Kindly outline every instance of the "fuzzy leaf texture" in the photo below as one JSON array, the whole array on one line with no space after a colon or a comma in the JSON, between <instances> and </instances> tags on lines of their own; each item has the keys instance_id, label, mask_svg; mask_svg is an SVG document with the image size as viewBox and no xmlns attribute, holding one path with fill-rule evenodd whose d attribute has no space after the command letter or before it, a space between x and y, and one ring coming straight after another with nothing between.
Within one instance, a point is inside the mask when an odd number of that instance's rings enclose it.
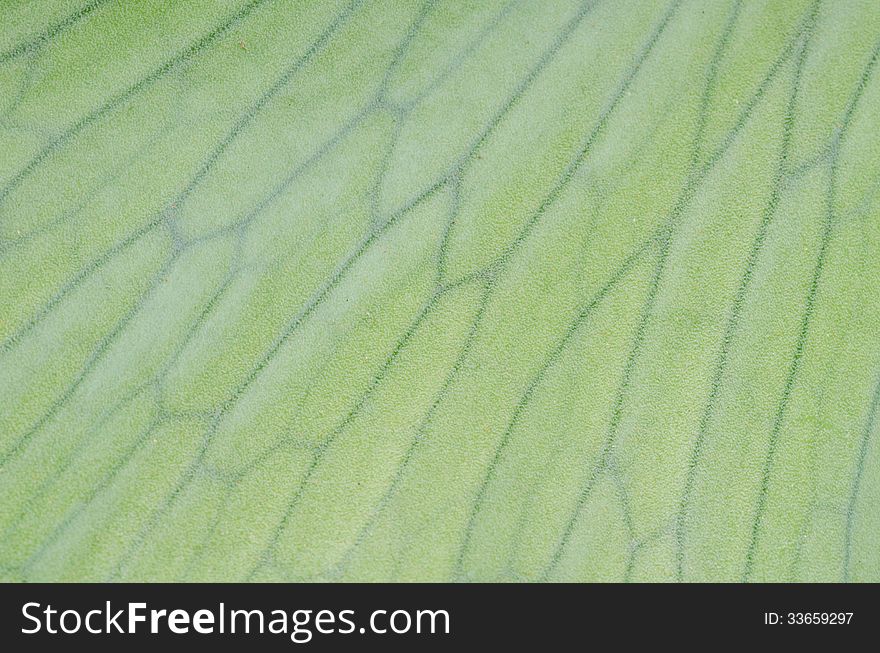
<instances>
[{"instance_id":1,"label":"fuzzy leaf texture","mask_svg":"<svg viewBox=\"0 0 880 653\"><path fill-rule=\"evenodd\" d=\"M7 580L876 581L880 579L880 15L875 0L420 0L396 2L361 0L6 0L0 7L0 577Z\"/></svg>"}]
</instances>

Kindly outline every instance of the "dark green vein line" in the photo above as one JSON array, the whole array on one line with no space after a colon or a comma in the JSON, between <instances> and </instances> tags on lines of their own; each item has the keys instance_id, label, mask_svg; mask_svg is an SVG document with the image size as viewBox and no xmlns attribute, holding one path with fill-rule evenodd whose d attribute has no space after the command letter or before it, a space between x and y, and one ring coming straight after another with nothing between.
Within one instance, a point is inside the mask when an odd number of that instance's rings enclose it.
<instances>
[{"instance_id":1,"label":"dark green vein line","mask_svg":"<svg viewBox=\"0 0 880 653\"><path fill-rule=\"evenodd\" d=\"M630 390L635 369L642 352L642 347L653 312L655 302L661 287L667 261L676 230L679 216L685 206L681 205L680 210L673 214L671 230L664 240L633 342L614 401L606 440L599 458L583 487L574 511L568 522L556 549L545 570L544 578L548 578L560 561L582 511L590 497L602 471L611 464L613 450L616 443L625 402ZM707 80L701 97L697 128L694 139L689 176L695 174L702 151L709 109L713 97L719 66L725 54L741 10L741 2L736 1L730 12L717 46L707 68ZM630 549L625 577L629 578L635 563L634 551ZM620 482L624 490L626 485Z\"/></svg>"},{"instance_id":2,"label":"dark green vein line","mask_svg":"<svg viewBox=\"0 0 880 653\"><path fill-rule=\"evenodd\" d=\"M626 169L627 170L634 166L644 148L650 143L654 134L659 130L659 124L651 130L650 134L635 150L632 154L630 161ZM591 234L596 221L597 216L601 213L604 199L597 205L594 217L584 225L585 233ZM514 569L515 552L511 550L509 559L507 563L509 573L514 577L519 578ZM525 524L523 516L518 531L521 531ZM654 233L658 237L662 236L662 229ZM521 539L522 534L517 532L516 539Z\"/></svg>"},{"instance_id":3,"label":"dark green vein line","mask_svg":"<svg viewBox=\"0 0 880 653\"><path fill-rule=\"evenodd\" d=\"M836 194L834 174L829 174L828 208L817 258L808 291L794 352L778 407L775 413L770 435L769 444L763 465L756 509L741 582L747 582L751 577L769 491L769 485L782 428L801 364L806 346L818 291L832 234L835 194Z\"/></svg>"},{"instance_id":4,"label":"dark green vein line","mask_svg":"<svg viewBox=\"0 0 880 653\"><path fill-rule=\"evenodd\" d=\"M130 392L98 416L97 420L88 427L84 435L73 449L65 455L65 460L61 466L53 470L40 484L33 494L16 506L17 514L4 529L0 537L0 541L5 540L15 531L26 517L33 514L32 510L34 503L42 498L58 483L65 472L74 462L75 457L84 449L84 445L89 439L90 435L98 433L121 409L137 397L147 388L149 384L141 384L134 391Z\"/></svg>"},{"instance_id":5,"label":"dark green vein line","mask_svg":"<svg viewBox=\"0 0 880 653\"><path fill-rule=\"evenodd\" d=\"M398 68L403 54L388 69L378 96L378 102L394 113L395 119L394 130L373 189L371 199L374 224L378 221L380 210L380 197L381 187L392 159L393 152L396 147L402 132L403 125L414 108L437 89L447 77L457 70L507 15L518 0L510 0L494 18L447 66L426 88L413 99L403 105L395 104L387 98L387 89L393 76L394 69ZM457 171L448 174L457 190L460 178ZM445 245L441 244L440 266L442 270L443 260L443 253ZM445 243L449 233L447 228L443 237L443 243ZM442 271L437 282L442 281Z\"/></svg>"},{"instance_id":6,"label":"dark green vein line","mask_svg":"<svg viewBox=\"0 0 880 653\"><path fill-rule=\"evenodd\" d=\"M147 441L152 433L163 423L162 417L157 417L137 436L132 444L100 480L90 493L87 498L77 503L65 516L22 566L21 571L26 574L64 534L67 530L78 518L95 500L102 493L111 486L120 473Z\"/></svg>"},{"instance_id":7,"label":"dark green vein line","mask_svg":"<svg viewBox=\"0 0 880 653\"><path fill-rule=\"evenodd\" d=\"M233 232L242 233L254 223L277 201L283 197L293 184L299 180L314 166L330 153L344 140L363 124L377 109L374 102L359 111L305 159L293 167L287 175L280 181L246 213L229 225L190 240L185 243L189 246Z\"/></svg>"},{"instance_id":8,"label":"dark green vein line","mask_svg":"<svg viewBox=\"0 0 880 653\"><path fill-rule=\"evenodd\" d=\"M460 163L448 174L443 176L402 207L396 210L386 221L371 232L343 262L331 279L334 287L351 265L386 231L413 208L418 205L448 183L448 177L475 156L477 150L484 142L559 50L577 26L596 3L585 2L578 13L565 27L562 34L544 54L538 63L529 73L500 110L495 114L488 125L463 157ZM313 310L308 308L305 313L294 319L255 367L240 389L236 390L227 402L229 408L270 361L276 352L293 331ZM321 300L331 288L327 288L318 291L317 297ZM220 412L220 418L229 409L224 407ZM676 0L676 5L682 0Z\"/></svg>"},{"instance_id":9,"label":"dark green vein line","mask_svg":"<svg viewBox=\"0 0 880 653\"><path fill-rule=\"evenodd\" d=\"M437 260L438 274L438 283L442 282L445 276L449 241L460 206L462 177L465 169L470 162L474 160L478 151L487 141L506 116L517 104L540 75L552 61L580 24L599 2L584 2L578 12L562 29L560 33L543 54L536 64L515 89L464 154L446 175L453 188L453 201L448 220L442 236ZM488 267L503 265L526 237L543 212L555 201L556 197L551 197L547 202L546 206L542 205L525 230L520 232L521 240L512 242L499 258ZM557 189L561 191L562 187L567 184L579 164L576 159L566 168L572 172L567 178L564 173ZM507 9L496 19L501 20ZM591 147L589 138L585 148ZM598 130L594 130L594 136L598 135ZM604 124L601 119L597 125ZM619 99L622 93L615 98Z\"/></svg>"},{"instance_id":10,"label":"dark green vein line","mask_svg":"<svg viewBox=\"0 0 880 653\"><path fill-rule=\"evenodd\" d=\"M385 70L376 95L376 104L383 107L386 103L386 96L391 79L430 14L436 6L436 0L429 0L423 3L403 38L395 49L390 63ZM400 136L404 117L397 111L392 110L394 115L394 123L390 138L371 189L369 193L372 226L378 225L381 220L380 197L381 189L391 161L393 153Z\"/></svg>"},{"instance_id":11,"label":"dark green vein line","mask_svg":"<svg viewBox=\"0 0 880 653\"><path fill-rule=\"evenodd\" d=\"M206 455L217 429L224 418L277 355L285 343L318 308L339 284L353 266L372 246L378 240L410 211L428 199L443 186L442 180L392 215L383 225L367 234L334 270L329 277L302 306L252 368L248 375L234 389L216 412L208 427L192 462L168 497L157 507L147 525L134 539L131 550L135 550L148 532L168 510L187 485L192 482Z\"/></svg>"},{"instance_id":12,"label":"dark green vein line","mask_svg":"<svg viewBox=\"0 0 880 653\"><path fill-rule=\"evenodd\" d=\"M93 350L75 378L52 404L23 435L18 438L7 451L0 455L0 471L14 458L20 454L31 441L58 413L67 403L107 353L120 335L136 316L148 300L168 277L178 258L178 253L173 253L154 275L146 288L139 296L135 303L116 323L113 327L99 342Z\"/></svg>"},{"instance_id":13,"label":"dark green vein line","mask_svg":"<svg viewBox=\"0 0 880 653\"><path fill-rule=\"evenodd\" d=\"M234 140L255 120L258 115L275 96L290 83L297 74L323 49L344 24L349 21L365 0L351 0L344 9L318 37L301 56L288 66L269 88L265 90L254 104L241 116L223 139L218 143L197 172L179 199L180 202L185 201L189 195L209 173Z\"/></svg>"},{"instance_id":14,"label":"dark green vein line","mask_svg":"<svg viewBox=\"0 0 880 653\"><path fill-rule=\"evenodd\" d=\"M293 318L244 380L220 407L205 436L203 444L200 448L190 469L169 497L155 513L154 521L167 510L185 486L192 480L206 453L215 432L224 417L238 401L245 391L271 361L286 341L323 301L336 286L355 262L389 229L401 218L448 183L449 174L446 174L390 215L386 221L371 231L342 262L327 281L315 293L297 315ZM480 145L484 142L556 53L580 21L587 15L594 5L588 1L583 4L577 16L567 25L563 36L556 41L527 76L526 82L522 83L495 116L453 170L458 170L474 156ZM142 538L142 533L135 541Z\"/></svg>"},{"instance_id":15,"label":"dark green vein line","mask_svg":"<svg viewBox=\"0 0 880 653\"><path fill-rule=\"evenodd\" d=\"M488 284L484 283L478 306L460 351L430 406L416 428L413 438L396 469L389 485L351 545L341 557L331 575L338 576L348 565L355 552L366 540L372 532L381 516L395 495L416 452L421 444L436 413L456 381L471 351L487 308L490 293Z\"/></svg>"},{"instance_id":16,"label":"dark green vein line","mask_svg":"<svg viewBox=\"0 0 880 653\"><path fill-rule=\"evenodd\" d=\"M880 400L880 377L878 377L870 404L862 435L856 462L856 468L846 514L846 528L844 545L843 582L849 582L851 573L852 545L856 514L856 509L870 441L872 435L874 431Z\"/></svg>"},{"instance_id":17,"label":"dark green vein line","mask_svg":"<svg viewBox=\"0 0 880 653\"><path fill-rule=\"evenodd\" d=\"M310 299L299 314L289 323L288 327L272 345L264 357L257 364L243 384L235 389L228 399L219 409L206 434L203 445L196 456L193 464L181 482L154 515L153 523L167 510L182 490L194 477L196 471L200 466L216 430L225 415L238 400L241 395L274 356L283 343L305 320L341 280L356 260L362 256L379 237L412 209L448 183L448 175L444 175L415 198L391 214L387 220L373 229L336 269L329 279ZM512 107L514 101L509 101L503 110L496 115L491 126L483 132L482 139L499 123L504 113ZM475 274L451 284L445 284L442 288L449 289L481 275ZM144 538L142 532L134 542ZM589 12L585 10L581 18Z\"/></svg>"},{"instance_id":18,"label":"dark green vein line","mask_svg":"<svg viewBox=\"0 0 880 653\"><path fill-rule=\"evenodd\" d=\"M486 125L463 154L459 158L445 173L441 175L441 179L432 183L428 188L447 182L453 178L461 175L470 162L474 160L481 147L486 143L494 132L553 60L580 24L601 0L586 0L581 6L576 15L569 20L561 29L559 34L541 56L537 62L489 120ZM417 197L426 192L424 189Z\"/></svg>"},{"instance_id":19,"label":"dark green vein line","mask_svg":"<svg viewBox=\"0 0 880 653\"><path fill-rule=\"evenodd\" d=\"M857 106L863 95L880 56L880 41L878 41L865 67L842 119L832 146L832 155L829 165L826 211L819 250L805 303L800 329L785 384L772 425L766 457L763 465L756 509L742 577L743 583L751 579L769 491L769 485L782 428L804 354L827 255L837 218L836 212L838 163L842 144L846 136Z\"/></svg>"},{"instance_id":20,"label":"dark green vein line","mask_svg":"<svg viewBox=\"0 0 880 653\"><path fill-rule=\"evenodd\" d=\"M283 448L291 445L291 439L283 438L264 450L250 463L232 476L225 474L220 474L221 479L227 484L227 492L223 500L224 505L228 500L233 486ZM337 426L331 433L330 439L335 439L360 412L372 393L379 388L377 378L385 373L384 366L373 378L365 391L347 416L347 422ZM214 531L219 525L222 515L219 514L206 535L194 552L187 566L182 575L182 579L186 578L189 570L198 562ZM473 281L469 279L461 283L447 286L437 285L430 301L432 305L447 293ZM312 464L316 467L325 450L332 442L326 441L311 448L314 458ZM399 347L401 339L393 350L396 351ZM427 315L420 315L419 319L423 319Z\"/></svg>"},{"instance_id":21,"label":"dark green vein line","mask_svg":"<svg viewBox=\"0 0 880 653\"><path fill-rule=\"evenodd\" d=\"M697 128L694 138L691 165L691 173L697 168L705 139L705 132L708 122L710 108L713 101L720 66L728 48L742 9L743 0L735 0L715 50L707 68L705 87L700 100Z\"/></svg>"},{"instance_id":22,"label":"dark green vein line","mask_svg":"<svg viewBox=\"0 0 880 653\"><path fill-rule=\"evenodd\" d=\"M381 223L382 216L381 201L381 192L396 148L403 130L404 116L392 109L391 113L393 121L393 126L382 156L372 185L368 193L371 224L374 227Z\"/></svg>"},{"instance_id":23,"label":"dark green vein line","mask_svg":"<svg viewBox=\"0 0 880 653\"><path fill-rule=\"evenodd\" d=\"M445 280L448 255L448 248L452 233L455 225L455 221L459 213L461 205L462 182L460 173L450 178L450 182L452 195L449 212L441 237L440 243L438 248L436 265L437 269L437 283L442 284Z\"/></svg>"},{"instance_id":24,"label":"dark green vein line","mask_svg":"<svg viewBox=\"0 0 880 653\"><path fill-rule=\"evenodd\" d=\"M189 327L178 343L173 352L163 364L159 371L119 402L109 414L101 417L101 425L123 405L140 394L145 388L155 387L160 422L176 417L164 408L162 400L162 380L207 319L222 296L231 285L236 275L235 270L231 270L221 282L202 310ZM77 451L84 449L88 442L84 440L79 443L60 470L56 470L51 479L47 480L39 492L25 501L20 516L6 531L13 529L27 514L27 507L59 480L60 476L73 462L73 457ZM134 449L117 461L117 467L122 468L134 453ZM64 529L72 524L77 516L71 516L64 521ZM89 431L97 433L97 425ZM43 549L48 548L48 542L41 545Z\"/></svg>"},{"instance_id":25,"label":"dark green vein line","mask_svg":"<svg viewBox=\"0 0 880 653\"><path fill-rule=\"evenodd\" d=\"M408 51L412 43L421 30L424 23L435 8L437 4L437 0L425 0L422 4L417 14L411 23L404 37L395 49L391 62L385 69L383 76L377 95L378 102L383 103L386 98L387 91L394 73L396 72Z\"/></svg>"},{"instance_id":26,"label":"dark green vein line","mask_svg":"<svg viewBox=\"0 0 880 653\"><path fill-rule=\"evenodd\" d=\"M601 113L594 127L588 135L574 159L570 162L551 190L514 240L502 253L494 265L499 271L503 269L521 243L527 239L546 211L556 202L582 165L593 145L604 130L607 122L636 77L679 7L681 0L676 0L670 4L648 39L636 56L632 65L622 79L615 93ZM461 575L463 571L462 566L480 504L496 467L511 435L513 425L528 402L538 384L534 383L529 386L514 411L513 420L504 433L477 494L475 506L465 526L462 544L458 553L455 570L455 575ZM573 332L566 334L563 343L569 339ZM654 239L649 239L644 246L651 244Z\"/></svg>"},{"instance_id":27,"label":"dark green vein line","mask_svg":"<svg viewBox=\"0 0 880 653\"><path fill-rule=\"evenodd\" d=\"M509 0L485 27L454 57L440 73L427 84L425 88L409 101L399 107L407 113L429 96L476 51L507 17L515 6L522 0Z\"/></svg>"},{"instance_id":28,"label":"dark green vein line","mask_svg":"<svg viewBox=\"0 0 880 653\"><path fill-rule=\"evenodd\" d=\"M561 536L541 576L542 581L548 580L561 561L581 514L602 474L612 463L612 453L616 442L624 405L631 384L634 371L639 358L650 321L655 301L659 291L665 264L671 244L671 233L666 233L661 239L661 248L654 270L646 299L643 305L631 348L627 358L621 380L615 395L610 422L600 454L583 484L574 507L565 525Z\"/></svg>"},{"instance_id":29,"label":"dark green vein line","mask_svg":"<svg viewBox=\"0 0 880 653\"><path fill-rule=\"evenodd\" d=\"M348 271L370 248L378 240L408 212L426 200L441 188L442 182L433 187L417 198L409 205L400 210L378 228L370 232L358 245L337 267L331 275L294 317L288 323L268 349L256 363L249 374L235 389L218 412L217 423L235 404L247 389L273 360L281 348L299 327L320 305L345 276Z\"/></svg>"},{"instance_id":30,"label":"dark green vein line","mask_svg":"<svg viewBox=\"0 0 880 653\"><path fill-rule=\"evenodd\" d=\"M529 72L490 120L486 126L451 171L450 175L461 173L469 162L473 160L480 149L488 140L491 135L509 113L518 103L554 59L589 13L599 4L599 0L587 0L581 6L576 14L564 25L559 34L541 56L537 63ZM675 0L676 6L682 0Z\"/></svg>"},{"instance_id":31,"label":"dark green vein line","mask_svg":"<svg viewBox=\"0 0 880 653\"><path fill-rule=\"evenodd\" d=\"M104 423L124 405L137 396L147 387L155 386L160 412L165 413L162 398L162 380L207 319L221 298L231 285L237 273L232 269L220 283L217 289L211 296L203 309L188 328L169 357L155 375L143 383L121 400L111 409L102 414L99 423L89 429L89 433L98 433L98 427ZM17 527L18 523L27 515L29 507L41 496L45 494L59 479L61 475L73 462L73 457L90 442L86 437L76 446L60 469L54 471L52 476L48 479L34 495L26 499L22 503L20 515L3 533L7 533Z\"/></svg>"},{"instance_id":32,"label":"dark green vein line","mask_svg":"<svg viewBox=\"0 0 880 653\"><path fill-rule=\"evenodd\" d=\"M476 151L489 135L500 123L503 118L515 104L559 50L583 18L587 15L594 5L585 2L578 14L566 26L562 35L557 38L528 76L517 88L499 112L495 114L489 125L475 142L450 175L454 175L468 160L472 158ZM451 177L445 174L442 178L420 196L416 198L415 202L421 201L441 187L446 185ZM443 287L449 289L469 280L470 276ZM379 228L383 230L389 226L387 222ZM514 243L513 250L517 247L519 243ZM512 254L512 250L508 250L507 255ZM409 207L400 210L406 212Z\"/></svg>"},{"instance_id":33,"label":"dark green vein line","mask_svg":"<svg viewBox=\"0 0 880 653\"><path fill-rule=\"evenodd\" d=\"M582 143L578 151L559 176L551 189L514 239L489 266L490 270L501 271L524 241L527 240L546 212L555 204L581 167L596 141L604 131L608 121L623 98L683 0L673 0L648 39L636 56L633 63L619 84L615 92L600 114L593 128ZM480 138L467 158L473 157L485 138ZM495 279L501 278L499 274L494 274Z\"/></svg>"},{"instance_id":34,"label":"dark green vein line","mask_svg":"<svg viewBox=\"0 0 880 653\"><path fill-rule=\"evenodd\" d=\"M817 1L812 7L806 35L800 48L792 82L792 88L783 121L782 138L776 176L767 205L764 210L730 309L710 385L710 391L698 426L698 430L689 459L688 470L676 520L675 542L676 552L676 577L680 582L684 576L684 554L686 531L686 521L698 467L710 423L721 391L733 341L739 324L746 297L770 227L775 217L781 197L795 116L795 109L801 84L801 78L819 6Z\"/></svg>"},{"instance_id":35,"label":"dark green vein line","mask_svg":"<svg viewBox=\"0 0 880 653\"><path fill-rule=\"evenodd\" d=\"M239 117L221 141L217 143L186 185L166 208L146 224L118 243L80 271L72 280L64 284L61 289L18 330L7 338L0 347L0 354L7 352L22 338L30 332L71 292L80 286L82 282L116 256L127 249L162 224L169 224L173 211L179 210L181 206L208 175L218 161L233 142L257 117L266 106L323 47L350 17L364 0L352 0L344 11L339 14L327 29L314 41L306 52L290 65L244 114ZM270 202L278 196L270 194Z\"/></svg>"},{"instance_id":36,"label":"dark green vein line","mask_svg":"<svg viewBox=\"0 0 880 653\"><path fill-rule=\"evenodd\" d=\"M186 349L203 327L229 289L233 284L241 271L238 262L238 256L234 256L228 271L208 300L200 312L189 326L183 336L178 342L172 353L165 361L159 370L154 376L153 380L157 387L157 401L164 410L165 378L170 369L175 365ZM235 245L238 250L241 246L240 239ZM236 250L236 255L240 254Z\"/></svg>"},{"instance_id":37,"label":"dark green vein line","mask_svg":"<svg viewBox=\"0 0 880 653\"><path fill-rule=\"evenodd\" d=\"M761 88L752 102L743 113L737 126L731 132L726 142L721 145L712 160L719 158L726 148L730 141L732 141L736 133L745 121L763 92L763 88ZM516 243L508 251L508 256L511 250L516 249ZM443 180L441 180L435 188L443 184ZM707 164L707 168L711 166L711 162ZM771 71L771 75L775 70Z\"/></svg>"},{"instance_id":38,"label":"dark green vein line","mask_svg":"<svg viewBox=\"0 0 880 653\"><path fill-rule=\"evenodd\" d=\"M93 187L76 206L44 224L36 226L15 238L0 238L0 259L5 258L12 249L28 244L38 237L66 224L78 216L100 194L113 186L131 168L147 156L151 147L157 143L163 135L177 127L179 123L178 118L173 118L159 125L145 144L119 164L111 173ZM0 354L6 351L11 344L21 338L40 319L34 314L18 331L10 335L0 346ZM173 103L178 113L182 102L182 94L178 94L178 99ZM47 303L58 303L61 293L57 292ZM61 291L69 292L75 285ZM36 312L42 313L46 306ZM116 244L124 243L127 237ZM108 253L104 252L99 258ZM89 270L91 265L84 269ZM84 278L90 273L86 272ZM113 253L109 252L112 258Z\"/></svg>"},{"instance_id":39,"label":"dark green vein line","mask_svg":"<svg viewBox=\"0 0 880 653\"><path fill-rule=\"evenodd\" d=\"M305 492L313 475L319 466L325 454L340 436L356 418L378 389L400 355L405 349L446 292L441 289L437 289L419 311L405 332L392 349L378 371L371 380L367 388L329 436L319 444L310 464L301 478L287 504L284 514L272 533L258 563L247 577L249 581L265 565L271 561L283 533L289 523L295 508Z\"/></svg>"},{"instance_id":40,"label":"dark green vein line","mask_svg":"<svg viewBox=\"0 0 880 653\"><path fill-rule=\"evenodd\" d=\"M631 271L651 247L656 244L656 238L649 238L630 254L605 283L578 312L574 319L570 322L562 336L551 350L529 383L515 406L487 468L478 490L464 529L462 539L456 559L453 578L461 581L466 576L464 564L478 516L482 508L488 489L516 428L526 409L548 373L558 362L571 340L602 302L620 283Z\"/></svg>"},{"instance_id":41,"label":"dark green vein line","mask_svg":"<svg viewBox=\"0 0 880 653\"><path fill-rule=\"evenodd\" d=\"M104 117L133 97L175 69L180 65L200 53L241 22L267 0L251 0L243 6L219 25L151 72L80 119L48 143L0 189L0 207L4 203L8 196L54 152L64 146L78 135L83 130Z\"/></svg>"},{"instance_id":42,"label":"dark green vein line","mask_svg":"<svg viewBox=\"0 0 880 653\"><path fill-rule=\"evenodd\" d=\"M25 246L41 236L50 232L59 227L75 220L101 193L106 191L122 178L133 167L144 159L152 146L159 140L160 135L158 132L146 145L124 161L105 178L98 183L86 196L71 209L62 213L48 222L14 238L0 239L0 261L7 257L11 250ZM0 348L1 352L9 345L5 341Z\"/></svg>"},{"instance_id":43,"label":"dark green vein line","mask_svg":"<svg viewBox=\"0 0 880 653\"><path fill-rule=\"evenodd\" d=\"M694 141L692 160L692 169L663 229L667 230L664 235L655 277L652 281L652 289L646 301L645 310L638 329L646 328L652 309L654 295L659 289L672 242L677 230L679 218L699 187L730 147L765 94L768 87L789 55L797 39L792 39L771 67L733 126L721 143L710 155L702 165L697 166L701 155L705 116L699 119ZM547 565L543 577L548 578L558 564L575 525L579 514L589 497L595 484L593 477L597 477L605 462L601 458L588 478L572 516L564 529L562 537ZM714 84L713 77L724 52L724 46L717 49L707 70L707 84L701 100L701 113L707 113ZM615 406L626 395L631 371L627 371L635 362L641 351L638 334L634 346L629 355L619 391L615 399ZM615 439L616 426L610 435L609 456ZM722 35L721 46L729 36ZM733 29L734 23L729 21L727 28Z\"/></svg>"},{"instance_id":44,"label":"dark green vein line","mask_svg":"<svg viewBox=\"0 0 880 653\"><path fill-rule=\"evenodd\" d=\"M63 284L61 288L31 317L16 331L8 336L0 346L0 355L7 353L18 343L36 328L69 294L82 285L83 282L113 259L154 230L164 222L164 216L158 216L128 236L111 247L81 270L69 281Z\"/></svg>"},{"instance_id":45,"label":"dark green vein line","mask_svg":"<svg viewBox=\"0 0 880 653\"><path fill-rule=\"evenodd\" d=\"M615 467L610 470L616 488L622 516L623 526L627 535L627 557L622 582L630 582L635 569L636 553L639 548L636 529L632 511L632 506L627 487L622 475L618 469Z\"/></svg>"},{"instance_id":46,"label":"dark green vein line","mask_svg":"<svg viewBox=\"0 0 880 653\"><path fill-rule=\"evenodd\" d=\"M841 146L846 137L854 116L855 112L870 81L879 58L880 58L880 39L877 40L858 82L855 90L849 102L842 118L836 134L832 141L831 147L834 158L832 162L839 156Z\"/></svg>"},{"instance_id":47,"label":"dark green vein line","mask_svg":"<svg viewBox=\"0 0 880 653\"><path fill-rule=\"evenodd\" d=\"M108 2L108 0L93 0L46 29L42 33L7 50L0 55L0 66L22 55L35 51L71 27Z\"/></svg>"},{"instance_id":48,"label":"dark green vein line","mask_svg":"<svg viewBox=\"0 0 880 653\"><path fill-rule=\"evenodd\" d=\"M13 122L12 118L25 99L32 88L35 80L38 66L37 63L38 58L36 52L28 57L23 76L15 96L7 106L0 117L0 126L5 129L11 129Z\"/></svg>"}]
</instances>

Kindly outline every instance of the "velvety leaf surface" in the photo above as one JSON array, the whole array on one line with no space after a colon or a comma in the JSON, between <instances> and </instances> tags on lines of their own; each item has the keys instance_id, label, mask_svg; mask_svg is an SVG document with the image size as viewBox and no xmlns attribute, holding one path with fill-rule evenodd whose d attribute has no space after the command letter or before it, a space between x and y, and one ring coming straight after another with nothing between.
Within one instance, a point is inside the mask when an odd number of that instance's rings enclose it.
<instances>
[{"instance_id":1,"label":"velvety leaf surface","mask_svg":"<svg viewBox=\"0 0 880 653\"><path fill-rule=\"evenodd\" d=\"M412 0L192 0L10 0L0 4L0 573L5 580L385 580L879 581L880 572L880 14L875 0Z\"/></svg>"}]
</instances>

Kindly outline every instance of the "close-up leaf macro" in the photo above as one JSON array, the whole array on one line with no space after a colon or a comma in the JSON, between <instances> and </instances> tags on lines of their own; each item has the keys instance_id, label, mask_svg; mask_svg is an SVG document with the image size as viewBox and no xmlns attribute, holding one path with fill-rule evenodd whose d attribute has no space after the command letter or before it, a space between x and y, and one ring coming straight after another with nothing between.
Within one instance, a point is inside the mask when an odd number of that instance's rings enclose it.
<instances>
[{"instance_id":1,"label":"close-up leaf macro","mask_svg":"<svg viewBox=\"0 0 880 653\"><path fill-rule=\"evenodd\" d=\"M880 4L863 0L0 0L0 579L7 581L493 581L878 582L880 571Z\"/></svg>"}]
</instances>

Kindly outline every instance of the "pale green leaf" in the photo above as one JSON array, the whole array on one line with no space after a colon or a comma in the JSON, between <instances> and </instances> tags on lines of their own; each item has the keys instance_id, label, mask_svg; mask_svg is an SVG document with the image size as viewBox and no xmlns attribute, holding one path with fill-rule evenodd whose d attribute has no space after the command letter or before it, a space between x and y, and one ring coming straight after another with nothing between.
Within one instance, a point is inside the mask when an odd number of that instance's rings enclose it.
<instances>
[{"instance_id":1,"label":"pale green leaf","mask_svg":"<svg viewBox=\"0 0 880 653\"><path fill-rule=\"evenodd\" d=\"M875 0L412 0L248 0L11 0L0 4L0 573L5 580L337 580L879 581L880 575L880 17Z\"/></svg>"}]
</instances>

